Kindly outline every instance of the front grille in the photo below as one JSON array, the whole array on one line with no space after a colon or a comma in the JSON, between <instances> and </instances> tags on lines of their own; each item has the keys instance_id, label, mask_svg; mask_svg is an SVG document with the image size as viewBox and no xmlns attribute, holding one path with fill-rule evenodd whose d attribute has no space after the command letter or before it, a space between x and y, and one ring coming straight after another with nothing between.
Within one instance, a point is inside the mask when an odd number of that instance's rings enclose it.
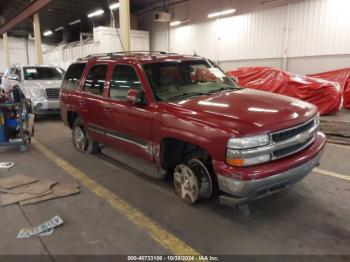
<instances>
[{"instance_id":1,"label":"front grille","mask_svg":"<svg viewBox=\"0 0 350 262\"><path fill-rule=\"evenodd\" d=\"M313 127L315 123L315 121L313 120L298 127L284 131L279 132L272 135L272 138L274 142L279 142L287 139L297 135Z\"/></svg>"},{"instance_id":2,"label":"front grille","mask_svg":"<svg viewBox=\"0 0 350 262\"><path fill-rule=\"evenodd\" d=\"M46 94L48 99L58 99L59 97L60 92L60 88L47 88L46 90Z\"/></svg>"},{"instance_id":3,"label":"front grille","mask_svg":"<svg viewBox=\"0 0 350 262\"><path fill-rule=\"evenodd\" d=\"M294 145L281 149L277 150L273 152L275 158L279 158L287 156L295 153L298 152L307 147L307 145L311 143L313 141L314 137L315 136L312 136L303 143L301 143Z\"/></svg>"}]
</instances>

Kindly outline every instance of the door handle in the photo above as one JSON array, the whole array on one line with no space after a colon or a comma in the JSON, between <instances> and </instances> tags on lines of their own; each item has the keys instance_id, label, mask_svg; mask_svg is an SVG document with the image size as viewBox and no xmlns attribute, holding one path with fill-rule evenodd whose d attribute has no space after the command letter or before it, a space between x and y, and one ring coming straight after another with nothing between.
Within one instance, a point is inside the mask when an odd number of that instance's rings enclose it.
<instances>
[{"instance_id":1,"label":"door handle","mask_svg":"<svg viewBox=\"0 0 350 262\"><path fill-rule=\"evenodd\" d=\"M108 111L106 112L111 111L111 108L109 107L104 107L104 111Z\"/></svg>"}]
</instances>

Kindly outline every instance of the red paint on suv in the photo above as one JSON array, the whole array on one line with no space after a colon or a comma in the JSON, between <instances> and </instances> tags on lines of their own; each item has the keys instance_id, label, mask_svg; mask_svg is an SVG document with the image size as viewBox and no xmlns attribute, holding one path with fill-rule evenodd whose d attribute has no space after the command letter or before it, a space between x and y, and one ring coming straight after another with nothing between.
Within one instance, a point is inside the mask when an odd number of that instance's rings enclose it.
<instances>
[{"instance_id":1,"label":"red paint on suv","mask_svg":"<svg viewBox=\"0 0 350 262\"><path fill-rule=\"evenodd\" d=\"M137 157L158 168L157 177L169 176L173 179L176 193L186 202L193 203L198 199L210 197L215 186L221 191L220 199L223 204L234 205L250 201L280 191L301 180L318 164L325 141L325 136L318 131L319 115L316 107L308 103L295 99L265 92L241 88L216 65L211 61L201 57L159 53L142 54L138 53L116 53L112 54L89 57L77 61L69 67L62 85L61 98L61 112L63 120L73 131L73 144L79 150L91 153L98 152L101 145L106 145Z\"/></svg>"}]
</instances>

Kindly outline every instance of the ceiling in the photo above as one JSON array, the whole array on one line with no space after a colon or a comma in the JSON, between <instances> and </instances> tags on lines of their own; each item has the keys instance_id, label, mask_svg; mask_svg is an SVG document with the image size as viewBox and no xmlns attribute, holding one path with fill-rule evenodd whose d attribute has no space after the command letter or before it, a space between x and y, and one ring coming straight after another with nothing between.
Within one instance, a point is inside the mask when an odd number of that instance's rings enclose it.
<instances>
[{"instance_id":1,"label":"ceiling","mask_svg":"<svg viewBox=\"0 0 350 262\"><path fill-rule=\"evenodd\" d=\"M117 0L55 0L39 12L41 27L41 31L51 30L55 33L51 37L43 38L43 42L53 43L62 41L62 32L56 32L53 30L63 26L68 31L70 36L74 38L79 38L79 32L91 32L93 27L97 25L106 25L110 23L110 14L108 6L112 3L119 1ZM29 4L31 0L0 0L0 15L4 17L6 22L10 19L22 9ZM28 36L28 33L33 33L32 19L27 19L27 20L19 24L9 32L9 35L18 36ZM134 13L143 9L155 3L160 2L160 0L130 0L131 13ZM105 13L103 16L92 19L87 18L87 14L101 8L105 9ZM69 23L79 19L83 22L70 26ZM117 17L119 12L114 12Z\"/></svg>"}]
</instances>

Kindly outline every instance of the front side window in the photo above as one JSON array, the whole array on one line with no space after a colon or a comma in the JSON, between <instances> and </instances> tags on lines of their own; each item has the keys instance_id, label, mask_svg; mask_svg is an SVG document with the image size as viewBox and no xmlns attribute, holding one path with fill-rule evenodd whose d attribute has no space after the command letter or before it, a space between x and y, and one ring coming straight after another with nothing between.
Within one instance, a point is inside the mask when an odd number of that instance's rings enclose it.
<instances>
[{"instance_id":1,"label":"front side window","mask_svg":"<svg viewBox=\"0 0 350 262\"><path fill-rule=\"evenodd\" d=\"M14 75L17 76L19 81L21 81L21 77L22 79L21 74L21 69L17 67L14 72Z\"/></svg>"},{"instance_id":2,"label":"front side window","mask_svg":"<svg viewBox=\"0 0 350 262\"><path fill-rule=\"evenodd\" d=\"M108 65L102 64L104 65L96 65L91 68L85 81L84 87L84 91L90 93L97 95L102 95L105 83L106 76L108 68Z\"/></svg>"},{"instance_id":3,"label":"front side window","mask_svg":"<svg viewBox=\"0 0 350 262\"><path fill-rule=\"evenodd\" d=\"M24 79L27 80L62 80L63 78L63 70L59 68L49 67L24 67Z\"/></svg>"},{"instance_id":4,"label":"front side window","mask_svg":"<svg viewBox=\"0 0 350 262\"><path fill-rule=\"evenodd\" d=\"M110 86L110 98L125 100L127 96L129 89L133 88L137 89L141 89L141 83L133 67L128 65L116 65L113 74Z\"/></svg>"},{"instance_id":5,"label":"front side window","mask_svg":"<svg viewBox=\"0 0 350 262\"><path fill-rule=\"evenodd\" d=\"M62 88L65 89L71 90L75 90L79 88L80 81L84 70L86 65L86 63L75 63L77 64L72 64L68 69L64 77L64 79L62 83Z\"/></svg>"},{"instance_id":6,"label":"front side window","mask_svg":"<svg viewBox=\"0 0 350 262\"><path fill-rule=\"evenodd\" d=\"M240 89L235 82L225 75L225 73L217 66L208 60L188 60L184 61L176 61L158 62L144 65L144 69L155 96L160 101L169 101L181 99L188 97L191 97L210 94L226 90L236 90Z\"/></svg>"}]
</instances>

